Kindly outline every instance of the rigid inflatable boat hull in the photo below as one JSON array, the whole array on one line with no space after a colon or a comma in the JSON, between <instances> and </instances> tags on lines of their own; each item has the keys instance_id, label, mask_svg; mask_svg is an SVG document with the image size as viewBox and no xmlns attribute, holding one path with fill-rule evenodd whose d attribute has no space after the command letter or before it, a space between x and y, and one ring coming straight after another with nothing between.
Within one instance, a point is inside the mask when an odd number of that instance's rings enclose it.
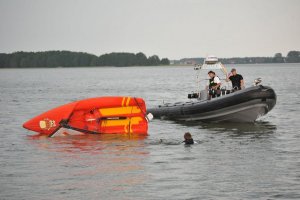
<instances>
[{"instance_id":1,"label":"rigid inflatable boat hull","mask_svg":"<svg viewBox=\"0 0 300 200\"><path fill-rule=\"evenodd\" d=\"M254 122L258 118L268 113L275 106L276 102L276 95L273 89L269 87L261 86L255 86L242 90L226 95L208 100L200 101L200 100L182 103L164 105L154 108L148 110L148 112L152 113L155 118L159 118L184 121L193 121L216 122L226 121L231 122Z\"/></svg>"}]
</instances>

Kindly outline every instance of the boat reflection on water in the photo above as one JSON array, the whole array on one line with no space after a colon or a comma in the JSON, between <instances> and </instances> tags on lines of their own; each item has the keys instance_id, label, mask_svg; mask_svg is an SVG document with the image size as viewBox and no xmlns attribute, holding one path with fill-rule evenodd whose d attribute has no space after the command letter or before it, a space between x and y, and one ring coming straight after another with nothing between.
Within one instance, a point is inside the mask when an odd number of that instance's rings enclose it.
<instances>
[{"instance_id":1,"label":"boat reflection on water","mask_svg":"<svg viewBox=\"0 0 300 200\"><path fill-rule=\"evenodd\" d=\"M226 133L237 136L241 135L255 135L260 136L258 135L274 134L277 129L276 125L273 124L267 121L257 121L253 123L231 123L227 122L219 123L215 123L195 122L187 122L181 123L182 125L189 126L198 127L199 129L203 129L216 133Z\"/></svg>"}]
</instances>

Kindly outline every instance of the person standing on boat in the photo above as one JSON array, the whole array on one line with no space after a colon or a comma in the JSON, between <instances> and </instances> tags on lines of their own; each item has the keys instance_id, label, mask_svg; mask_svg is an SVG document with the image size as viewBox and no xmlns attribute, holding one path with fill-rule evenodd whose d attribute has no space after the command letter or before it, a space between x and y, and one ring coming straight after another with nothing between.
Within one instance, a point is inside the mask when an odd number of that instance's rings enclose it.
<instances>
[{"instance_id":1,"label":"person standing on boat","mask_svg":"<svg viewBox=\"0 0 300 200\"><path fill-rule=\"evenodd\" d=\"M231 73L228 77L228 74L226 80L227 82L231 81L232 83L232 88L236 90L242 90L240 89L244 88L244 83L243 76L239 74L238 75L235 68L232 68Z\"/></svg>"},{"instance_id":2,"label":"person standing on boat","mask_svg":"<svg viewBox=\"0 0 300 200\"><path fill-rule=\"evenodd\" d=\"M220 80L218 76L217 77L214 71L209 71L208 74L210 78L209 81L209 93L213 99L215 96L219 96L221 94L218 94L218 90L220 90L221 81Z\"/></svg>"}]
</instances>

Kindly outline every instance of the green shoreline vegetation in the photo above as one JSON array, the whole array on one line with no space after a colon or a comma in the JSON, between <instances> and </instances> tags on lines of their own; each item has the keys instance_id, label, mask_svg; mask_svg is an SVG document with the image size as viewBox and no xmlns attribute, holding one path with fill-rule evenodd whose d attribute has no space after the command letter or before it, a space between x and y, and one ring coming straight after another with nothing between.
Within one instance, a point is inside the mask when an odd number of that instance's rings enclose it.
<instances>
[{"instance_id":1,"label":"green shoreline vegetation","mask_svg":"<svg viewBox=\"0 0 300 200\"><path fill-rule=\"evenodd\" d=\"M57 67L67 67L104 66L114 66L118 67L135 66L147 66L172 65L189 65L202 64L205 58L186 58L179 60L174 60L170 61L167 57L161 59L156 55L148 57L142 52L136 54L132 53L120 52L122 53L115 52L98 56L91 54L82 52L60 51L29 52L18 51L20 52L8 53L0 53L0 68L34 68ZM224 58L218 59L225 64L246 64L269 63L300 63L300 51L289 51L285 58L281 53L277 53L272 57L246 57Z\"/></svg>"},{"instance_id":2,"label":"green shoreline vegetation","mask_svg":"<svg viewBox=\"0 0 300 200\"><path fill-rule=\"evenodd\" d=\"M219 58L220 61L224 64L246 64L275 63L300 63L300 51L289 51L286 57L282 56L282 54L281 53L277 53L272 57L243 57L223 58ZM205 58L184 58L180 60L175 60L171 61L172 64L177 65L189 65L202 64Z\"/></svg>"},{"instance_id":3,"label":"green shoreline vegetation","mask_svg":"<svg viewBox=\"0 0 300 200\"><path fill-rule=\"evenodd\" d=\"M23 52L22 51L8 54L4 53L0 53L0 68L31 68L54 67L66 67L101 66L115 66L119 67L124 66L146 66L169 65L170 61L166 58L161 59L156 55L151 56L147 58L145 54L140 52L136 54L132 53L114 53L104 54L98 57L98 56L91 54L82 52L60 51L31 52Z\"/></svg>"}]
</instances>

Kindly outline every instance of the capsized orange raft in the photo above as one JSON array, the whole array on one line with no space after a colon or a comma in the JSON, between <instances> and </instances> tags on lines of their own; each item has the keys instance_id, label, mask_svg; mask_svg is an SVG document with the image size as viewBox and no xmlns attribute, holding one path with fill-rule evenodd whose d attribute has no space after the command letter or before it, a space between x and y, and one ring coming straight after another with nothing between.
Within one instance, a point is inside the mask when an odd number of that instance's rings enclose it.
<instances>
[{"instance_id":1,"label":"capsized orange raft","mask_svg":"<svg viewBox=\"0 0 300 200\"><path fill-rule=\"evenodd\" d=\"M88 134L88 133L95 134L101 133L106 134L147 134L148 128L148 119L146 115L146 106L144 101L142 98L130 97L97 97L73 102L53 109L35 117L32 119L24 123L22 127L50 137L56 135Z\"/></svg>"}]
</instances>

